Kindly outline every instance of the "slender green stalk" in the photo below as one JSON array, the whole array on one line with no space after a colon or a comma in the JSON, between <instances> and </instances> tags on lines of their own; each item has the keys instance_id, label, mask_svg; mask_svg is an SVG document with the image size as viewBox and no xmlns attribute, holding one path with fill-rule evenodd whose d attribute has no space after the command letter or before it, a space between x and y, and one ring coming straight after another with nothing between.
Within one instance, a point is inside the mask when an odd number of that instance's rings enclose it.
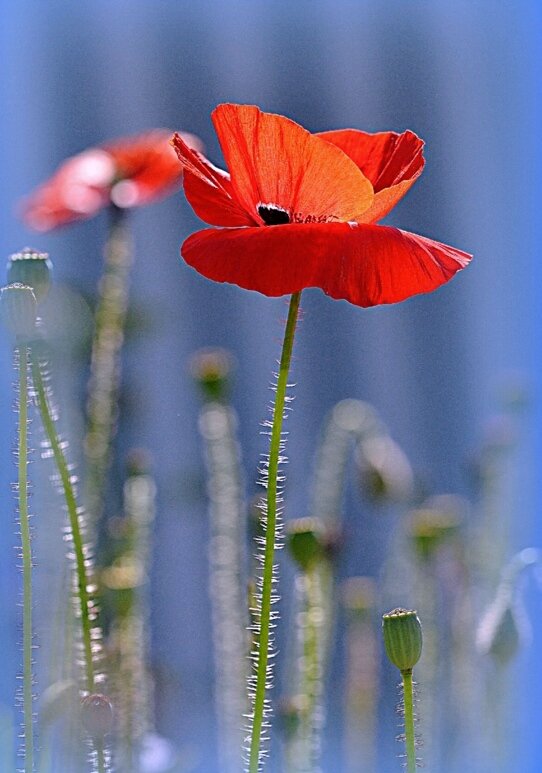
<instances>
[{"instance_id":1,"label":"slender green stalk","mask_svg":"<svg viewBox=\"0 0 542 773\"><path fill-rule=\"evenodd\" d=\"M19 397L18 474L18 501L22 551L23 573L23 679L24 753L25 773L33 773L34 769L33 697L32 646L33 631L32 626L32 555L28 500L28 480L27 476L28 456L28 347L22 344L18 349Z\"/></svg>"},{"instance_id":2,"label":"slender green stalk","mask_svg":"<svg viewBox=\"0 0 542 773\"><path fill-rule=\"evenodd\" d=\"M95 679L92 642L91 602L87 572L84 540L79 520L78 506L68 465L60 440L57 433L53 416L48 399L40 362L35 350L31 351L31 359L32 377L38 405L47 439L50 445L58 471L65 500L73 543L77 575L77 586L81 619L86 688L90 693L95 691Z\"/></svg>"},{"instance_id":3,"label":"slender green stalk","mask_svg":"<svg viewBox=\"0 0 542 773\"><path fill-rule=\"evenodd\" d=\"M81 626L81 634L83 649L84 689L91 694L96 692L95 654L98 643L93 635L95 611L91 594L91 588L88 570L88 559L81 522L81 512L78 507L72 477L62 444L56 430L55 421L48 397L39 356L34 346L30 351L31 367L33 386L45 433L53 455L58 472L67 510L75 560L77 595ZM96 759L96 767L99 773L104 773L106 766L104 750L101 742L94 740L94 748Z\"/></svg>"},{"instance_id":4,"label":"slender green stalk","mask_svg":"<svg viewBox=\"0 0 542 773\"><path fill-rule=\"evenodd\" d=\"M303 639L301 685L301 694L303 698L302 720L300 724L300 752L296 764L296 770L305 773L315 771L320 750L318 705L322 689L322 681L321 646L323 642L321 634L322 607L319 566L308 568L302 579L304 586L305 599L304 614L304 624L301 632Z\"/></svg>"},{"instance_id":5,"label":"slender green stalk","mask_svg":"<svg viewBox=\"0 0 542 773\"><path fill-rule=\"evenodd\" d=\"M415 773L416 769L416 755L415 742L414 719L413 696L413 690L412 669L401 671L403 690L404 710L405 732L405 741L407 761L407 769L408 773Z\"/></svg>"},{"instance_id":6,"label":"slender green stalk","mask_svg":"<svg viewBox=\"0 0 542 773\"><path fill-rule=\"evenodd\" d=\"M288 378L301 294L299 291L291 296L279 368L272 422L269 457L267 471L266 527L261 594L258 611L258 628L255 643L256 668L253 712L248 764L249 773L257 773L260 767L262 731L264 723L269 656L272 596L277 519L278 476L280 460L281 442Z\"/></svg>"},{"instance_id":7,"label":"slender green stalk","mask_svg":"<svg viewBox=\"0 0 542 773\"><path fill-rule=\"evenodd\" d=\"M107 478L111 444L115 429L118 386L120 374L120 353L123 342L128 301L129 277L132 261L132 251L125 219L125 211L113 206L110 210L110 229L104 252L104 271L99 284L97 305L95 313L95 328L91 360L91 375L88 388L87 423L85 442L86 469L85 502L91 529L95 529L102 515L104 497L107 489Z\"/></svg>"}]
</instances>

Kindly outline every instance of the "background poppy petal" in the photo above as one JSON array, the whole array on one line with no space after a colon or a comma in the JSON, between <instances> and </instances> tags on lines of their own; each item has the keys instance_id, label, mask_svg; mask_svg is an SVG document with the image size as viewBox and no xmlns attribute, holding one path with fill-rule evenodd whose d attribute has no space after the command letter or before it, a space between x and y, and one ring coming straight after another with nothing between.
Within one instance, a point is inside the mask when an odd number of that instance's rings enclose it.
<instances>
[{"instance_id":1,"label":"background poppy petal","mask_svg":"<svg viewBox=\"0 0 542 773\"><path fill-rule=\"evenodd\" d=\"M279 225L267 228L233 229L210 229L195 233L184 242L181 252L186 262L210 280L230 283L271 296L278 296L295 292L307 287L319 287L333 298L346 300L363 307L398 302L416 294L432 291L449 280L459 270L467 265L472 257L464 252L424 237L390 227L344 223L330 224Z\"/></svg>"},{"instance_id":2,"label":"background poppy petal","mask_svg":"<svg viewBox=\"0 0 542 773\"><path fill-rule=\"evenodd\" d=\"M235 198L229 174L217 168L201 154L186 144L177 132L171 141L184 170L184 177L183 184L186 197L197 215L206 222L213 225L230 227L250 225L260 225L257 217L252 218L240 207Z\"/></svg>"},{"instance_id":3,"label":"background poppy petal","mask_svg":"<svg viewBox=\"0 0 542 773\"><path fill-rule=\"evenodd\" d=\"M423 155L424 142L414 133L408 130L400 134L393 132L367 133L359 130L347 129L319 133L319 136L339 147L357 164L373 185L375 193L374 201L370 208L353 218L359 222L370 223L382 219L407 192L421 173L425 162Z\"/></svg>"},{"instance_id":4,"label":"background poppy petal","mask_svg":"<svg viewBox=\"0 0 542 773\"><path fill-rule=\"evenodd\" d=\"M258 204L273 204L285 209L293 220L305 223L309 218L324 221L348 221L369 208L373 200L373 191L371 183L351 159L337 147L309 132L298 124L283 116L262 112L256 106L224 104L218 106L213 113L213 120L239 204L250 214L257 213Z\"/></svg>"}]
</instances>

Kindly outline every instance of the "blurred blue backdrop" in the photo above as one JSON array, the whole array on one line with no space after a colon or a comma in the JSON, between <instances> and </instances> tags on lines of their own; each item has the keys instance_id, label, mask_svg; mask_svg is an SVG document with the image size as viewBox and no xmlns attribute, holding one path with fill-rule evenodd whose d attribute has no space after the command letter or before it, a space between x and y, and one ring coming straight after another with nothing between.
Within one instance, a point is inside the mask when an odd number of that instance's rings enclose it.
<instances>
[{"instance_id":1,"label":"blurred blue backdrop","mask_svg":"<svg viewBox=\"0 0 542 773\"><path fill-rule=\"evenodd\" d=\"M0 37L0 169L0 253L5 256L28 243L52 254L58 280L91 292L100 271L106 216L47 235L31 234L16 217L15 203L52 172L62 159L102 140L156 126L192 131L202 138L213 161L222 162L208 115L220 101L245 102L288 115L313 131L350 126L372 131L412 129L426 140L426 171L388 221L475 253L472 266L435 294L368 311L330 300L317 290L306 291L295 355L296 401L290 421L287 517L307 513L307 475L323 415L341 397L358 397L374 403L398 441L434 491L465 493L464 459L477 442L511 373L520 374L532 393L529 420L523 431L511 492L514 551L529 544L542 545L540 478L540 265L540 55L542 11L539 2L307 0L224 0L220 2L172 0L1 1ZM152 586L152 656L165 678L157 700L159 729L187 747L199 747L208 734L212 712L212 661L207 583L206 502L187 494L188 482L201 471L196 422L198 403L186 362L196 348L216 344L233 350L237 360L235 398L247 466L252 471L265 444L258 432L269 399L268 382L278 351L285 302L208 282L179 261L179 244L199 223L181 194L132 215L136 253L132 299L150 315L152 330L132 340L126 352L125 376L140 406L123 430L122 446L147 446L154 455L160 493ZM0 702L11 704L17 667L13 513L8 489L14 473L7 439L0 450L1 531L0 536ZM537 718L542 716L542 625L536 615L533 641L514 673L518 693L514 723L517 771L538 772L542 745ZM1 337L0 425L3 438L14 438L9 343ZM353 571L366 571L362 541L348 558ZM534 594L528 608L539 611L540 599ZM210 770L209 757L199 769Z\"/></svg>"}]
</instances>

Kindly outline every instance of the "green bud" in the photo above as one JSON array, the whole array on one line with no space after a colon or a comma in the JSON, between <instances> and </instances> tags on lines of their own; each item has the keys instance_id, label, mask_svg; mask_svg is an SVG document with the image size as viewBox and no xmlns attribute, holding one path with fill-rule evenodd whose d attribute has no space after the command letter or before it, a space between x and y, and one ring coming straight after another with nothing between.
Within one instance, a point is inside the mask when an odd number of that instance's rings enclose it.
<instances>
[{"instance_id":1,"label":"green bud","mask_svg":"<svg viewBox=\"0 0 542 773\"><path fill-rule=\"evenodd\" d=\"M287 526L287 545L290 555L302 571L306 571L324 556L325 549L322 524L317 519L309 518L301 518L290 522Z\"/></svg>"},{"instance_id":2,"label":"green bud","mask_svg":"<svg viewBox=\"0 0 542 773\"><path fill-rule=\"evenodd\" d=\"M524 621L520 618L519 611L511 596L507 593L497 594L496 599L488 608L482 618L477 632L476 639L477 648L482 654L489 655L496 661L503 665L511 661L518 651L522 642L522 628L524 628Z\"/></svg>"},{"instance_id":3,"label":"green bud","mask_svg":"<svg viewBox=\"0 0 542 773\"><path fill-rule=\"evenodd\" d=\"M225 349L206 349L196 353L193 357L190 365L190 369L193 377L198 384L205 400L212 401L223 401L227 395L232 365L232 356Z\"/></svg>"},{"instance_id":4,"label":"green bud","mask_svg":"<svg viewBox=\"0 0 542 773\"><path fill-rule=\"evenodd\" d=\"M37 302L41 302L45 297L49 290L51 282L52 265L47 253L41 253L28 247L19 252L10 256L7 267L7 278L9 284L18 283L31 287L34 292Z\"/></svg>"},{"instance_id":5,"label":"green bud","mask_svg":"<svg viewBox=\"0 0 542 773\"><path fill-rule=\"evenodd\" d=\"M420 658L422 650L422 631L421 624L416 611L397 608L383 615L383 634L386 653L390 661L401 671L411 671Z\"/></svg>"},{"instance_id":6,"label":"green bud","mask_svg":"<svg viewBox=\"0 0 542 773\"><path fill-rule=\"evenodd\" d=\"M360 487L364 495L375 504L382 504L407 501L411 498L413 491L413 473L409 462L405 454L391 438L384 434L376 434L360 441L357 451L357 461L359 472Z\"/></svg>"},{"instance_id":7,"label":"green bud","mask_svg":"<svg viewBox=\"0 0 542 773\"><path fill-rule=\"evenodd\" d=\"M0 315L3 323L18 342L24 342L33 338L35 334L37 311L36 299L31 287L16 283L0 289Z\"/></svg>"}]
</instances>

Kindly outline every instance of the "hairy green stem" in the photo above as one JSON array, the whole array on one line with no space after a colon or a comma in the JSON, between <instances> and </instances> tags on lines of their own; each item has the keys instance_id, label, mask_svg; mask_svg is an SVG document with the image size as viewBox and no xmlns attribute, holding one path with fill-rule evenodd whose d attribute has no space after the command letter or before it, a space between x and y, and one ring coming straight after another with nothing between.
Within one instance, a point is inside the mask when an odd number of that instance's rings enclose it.
<instances>
[{"instance_id":1,"label":"hairy green stem","mask_svg":"<svg viewBox=\"0 0 542 773\"><path fill-rule=\"evenodd\" d=\"M81 634L84 657L84 678L85 690L89 693L96 693L96 679L93 642L92 602L87 565L88 559L86 553L84 539L73 481L63 447L55 427L55 421L48 397L39 356L35 348L31 348L31 367L33 386L45 433L52 452L59 476L67 510L75 558L77 594L81 626ZM94 741L96 756L96 766L99 773L104 773L106 769L105 755L101 742Z\"/></svg>"},{"instance_id":2,"label":"hairy green stem","mask_svg":"<svg viewBox=\"0 0 542 773\"><path fill-rule=\"evenodd\" d=\"M77 575L77 586L81 620L83 648L84 652L86 689L91 693L95 691L95 678L92 647L92 624L90 616L90 608L89 582L87 574L84 540L80 524L77 502L68 465L60 440L56 431L55 423L48 399L38 355L33 349L31 356L32 377L38 405L47 439L50 445L59 475L67 509L74 550Z\"/></svg>"},{"instance_id":3,"label":"hairy green stem","mask_svg":"<svg viewBox=\"0 0 542 773\"><path fill-rule=\"evenodd\" d=\"M416 769L416 758L413 701L413 687L412 670L406 670L401 672L403 687L404 713L405 729L405 741L407 761L407 773L415 773Z\"/></svg>"},{"instance_id":4,"label":"hairy green stem","mask_svg":"<svg viewBox=\"0 0 542 773\"><path fill-rule=\"evenodd\" d=\"M269 453L266 506L266 528L259 624L255 642L257 661L253 716L248 765L249 773L257 773L260 767L262 730L263 726L268 671L274 559L277 519L277 495L282 429L286 399L286 393L301 292L297 292L291 296L280 361L273 415Z\"/></svg>"},{"instance_id":5,"label":"hairy green stem","mask_svg":"<svg viewBox=\"0 0 542 773\"><path fill-rule=\"evenodd\" d=\"M102 515L104 498L107 487L107 477L111 444L115 429L117 398L120 373L120 353L124 339L124 332L128 300L129 275L132 264L132 251L126 224L125 211L112 206L109 234L104 252L104 270L98 287L98 298L95 314L95 328L91 359L91 375L88 388L87 423L85 442L86 472L85 481L85 503L89 519L89 525L94 531Z\"/></svg>"},{"instance_id":6,"label":"hairy green stem","mask_svg":"<svg viewBox=\"0 0 542 773\"><path fill-rule=\"evenodd\" d=\"M27 476L28 456L28 350L26 344L18 347L19 395L18 477L18 502L21 537L23 570L23 713L24 717L25 773L33 773L34 769L33 699L32 647L33 630L32 625L32 556L28 501L28 480Z\"/></svg>"}]
</instances>

